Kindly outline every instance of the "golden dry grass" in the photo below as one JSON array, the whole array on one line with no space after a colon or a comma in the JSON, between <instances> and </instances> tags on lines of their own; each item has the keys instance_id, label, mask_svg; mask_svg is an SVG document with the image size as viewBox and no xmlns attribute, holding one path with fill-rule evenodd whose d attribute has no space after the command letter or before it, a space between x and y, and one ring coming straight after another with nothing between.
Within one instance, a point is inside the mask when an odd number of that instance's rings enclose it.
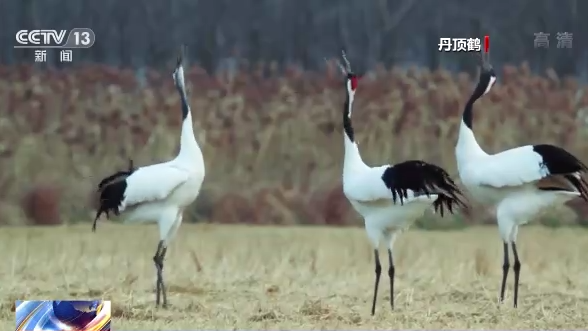
<instances>
[{"instance_id":1,"label":"golden dry grass","mask_svg":"<svg viewBox=\"0 0 588 331\"><path fill-rule=\"evenodd\" d=\"M373 276L373 258L362 229L352 228L288 227L257 227L185 224L169 252L165 272L171 307L166 310L154 309L154 269L151 258L157 242L156 229L151 226L129 226L101 223L96 234L91 234L89 226L63 226L51 228L4 228L0 234L5 256L1 273L0 291L3 295L0 317L7 329L13 325L13 314L8 308L16 298L101 298L113 300L113 326L117 329L333 329L337 328L360 329L441 328L464 329L533 329L582 328L588 325L588 281L585 256L588 249L588 236L584 230L565 228L555 230L531 226L522 229L519 244L523 265L519 309L511 308L512 272L509 282L508 303L497 305L501 268L501 245L495 227L475 228L463 231L439 232L409 231L398 240L395 254L397 263L397 310L389 311L388 278L384 275L375 318L369 315Z\"/></svg>"}]
</instances>

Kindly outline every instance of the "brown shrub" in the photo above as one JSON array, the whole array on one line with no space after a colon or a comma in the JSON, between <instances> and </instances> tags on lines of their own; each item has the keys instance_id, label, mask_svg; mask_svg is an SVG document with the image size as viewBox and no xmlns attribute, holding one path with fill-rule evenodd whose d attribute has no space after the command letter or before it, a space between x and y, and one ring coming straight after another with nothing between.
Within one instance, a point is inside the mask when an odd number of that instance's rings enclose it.
<instances>
[{"instance_id":1,"label":"brown shrub","mask_svg":"<svg viewBox=\"0 0 588 331\"><path fill-rule=\"evenodd\" d=\"M33 186L23 195L21 203L22 209L32 225L57 225L62 223L59 210L60 204L60 191L56 186L48 184L38 184Z\"/></svg>"},{"instance_id":2,"label":"brown shrub","mask_svg":"<svg viewBox=\"0 0 588 331\"><path fill-rule=\"evenodd\" d=\"M297 212L295 212L295 206L299 207L305 205L300 201L301 195L297 192L287 191L283 188L277 187L272 188L263 188L256 192L253 192L251 201L256 214L256 219L260 220L259 223L270 224L274 224L291 225L299 222L299 216Z\"/></svg>"},{"instance_id":3,"label":"brown shrub","mask_svg":"<svg viewBox=\"0 0 588 331\"><path fill-rule=\"evenodd\" d=\"M314 211L315 216L313 220L315 224L332 225L340 226L354 224L361 224L360 216L353 211L351 206L344 194L342 184L340 183L333 187L316 191L312 196L310 203Z\"/></svg>"},{"instance_id":4,"label":"brown shrub","mask_svg":"<svg viewBox=\"0 0 588 331\"><path fill-rule=\"evenodd\" d=\"M225 77L208 76L200 67L186 69L195 133L201 143L208 173L203 189L214 188L211 218L219 222L354 224L359 222L342 193L340 186L342 154L341 111L343 100L341 78L332 65L326 74L305 72L292 66L282 77L263 78L258 72L241 71L230 81ZM60 217L32 211L40 209L57 210L46 207L51 202L38 202L52 199L59 205L58 195L31 193L37 190L22 191L22 178L35 182L40 173L66 187L63 210L80 211L79 197L99 181L98 174L110 173L132 156L138 166L168 160L177 152L181 120L179 98L168 73L149 70L147 87L142 88L136 83L131 71L96 65L89 65L61 71L38 71L31 66L3 67L0 84L0 130L0 184L0 195L4 203L23 207L29 218L58 221ZM473 77L463 74L454 75L445 70L430 71L412 68L406 73L397 68L387 71L379 65L372 75L366 75L359 84L353 121L362 156L370 164L383 164L418 158L438 164L456 174L454 149L461 108L474 87ZM550 71L547 78L531 75L528 65L503 67L497 87L476 106L475 129L480 144L490 152L539 141L562 145L577 155L588 155L585 137L588 120L588 89L572 79L559 77ZM586 213L581 204L571 204L581 219ZM470 219L472 223L489 221L476 212Z\"/></svg>"},{"instance_id":5,"label":"brown shrub","mask_svg":"<svg viewBox=\"0 0 588 331\"><path fill-rule=\"evenodd\" d=\"M211 219L213 222L224 223L260 223L260 220L256 217L256 213L250 202L245 198L237 194L231 193L227 193L227 194L217 199L213 209Z\"/></svg>"}]
</instances>

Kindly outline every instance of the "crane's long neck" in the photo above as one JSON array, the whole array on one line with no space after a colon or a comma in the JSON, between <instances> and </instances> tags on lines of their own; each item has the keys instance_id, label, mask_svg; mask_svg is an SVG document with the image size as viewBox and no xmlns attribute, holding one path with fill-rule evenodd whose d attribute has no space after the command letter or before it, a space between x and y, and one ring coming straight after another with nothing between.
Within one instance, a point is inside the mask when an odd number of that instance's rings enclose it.
<instances>
[{"instance_id":1,"label":"crane's long neck","mask_svg":"<svg viewBox=\"0 0 588 331\"><path fill-rule=\"evenodd\" d=\"M456 147L456 155L458 167L465 162L470 159L478 156L487 155L478 144L473 131L473 106L475 101L482 95L476 91L475 91L466 104L464 110L461 122L460 124L458 140Z\"/></svg>"},{"instance_id":2,"label":"crane's long neck","mask_svg":"<svg viewBox=\"0 0 588 331\"><path fill-rule=\"evenodd\" d=\"M362 159L355 141L354 130L352 124L351 118L354 96L347 93L347 97L344 104L343 113L344 144L345 153L343 171L343 176L347 173L366 166Z\"/></svg>"},{"instance_id":3,"label":"crane's long neck","mask_svg":"<svg viewBox=\"0 0 588 331\"><path fill-rule=\"evenodd\" d=\"M181 102L182 117L183 119L181 133L179 158L183 158L186 157L192 159L198 158L202 160L202 153L200 148L196 140L194 135L192 117L190 107L188 103L187 96L186 92L182 85L177 87L180 96Z\"/></svg>"}]
</instances>

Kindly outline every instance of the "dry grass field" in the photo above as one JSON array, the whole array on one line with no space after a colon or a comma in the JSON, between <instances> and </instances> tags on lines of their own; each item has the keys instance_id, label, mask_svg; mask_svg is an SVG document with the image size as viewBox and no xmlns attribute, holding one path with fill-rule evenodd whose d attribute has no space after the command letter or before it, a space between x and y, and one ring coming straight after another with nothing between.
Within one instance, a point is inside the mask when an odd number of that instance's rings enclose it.
<instances>
[{"instance_id":1,"label":"dry grass field","mask_svg":"<svg viewBox=\"0 0 588 331\"><path fill-rule=\"evenodd\" d=\"M31 66L0 67L0 209L0 240L4 248L0 279L0 321L5 330L14 325L11 307L15 299L102 298L114 301L113 324L116 329L291 329L510 328L531 329L584 328L588 325L588 281L585 257L588 247L588 233L576 224L587 224L587 204L576 204L541 221L553 228L530 227L523 230L518 241L523 262L520 307L514 310L510 302L497 305L503 250L495 227L474 227L460 231L410 231L397 242L397 310L389 311L387 276L383 276L376 317L369 316L374 274L373 256L362 229L336 226L361 223L341 191L342 136L341 127L342 88L340 75L332 65L323 74L293 70L267 77L261 70L240 70L235 77L210 76L194 65L186 71L196 136L203 149L207 173L200 196L185 216L185 223L168 255L165 270L171 308L163 310L154 309L155 270L152 261L157 241L156 227L126 226L100 221L97 234L92 234L88 222L93 216L95 186L102 176L127 166L129 157L139 166L172 158L177 149L180 119L179 100L168 71L147 70L144 80L138 80L133 72L94 64L65 70L36 70ZM471 76L444 71L384 69L379 67L361 79L353 119L362 156L368 164L382 164L417 158L441 165L456 174L454 147L462 108L475 83ZM500 68L497 87L476 106L475 128L479 142L489 153L522 144L543 142L561 145L586 161L588 153L588 88L571 78L560 78L551 71L542 77L533 75L526 64ZM421 228L463 229L470 225L494 221L474 205L475 213L443 218L426 216L418 224ZM221 225L215 223L277 224L282 226ZM21 227L25 224L64 224L53 227ZM303 224L329 225L333 228L299 226Z\"/></svg>"},{"instance_id":2,"label":"dry grass field","mask_svg":"<svg viewBox=\"0 0 588 331\"><path fill-rule=\"evenodd\" d=\"M529 226L521 231L519 244L523 266L522 272L520 308L512 309L510 287L507 292L508 303L497 305L501 268L501 245L495 227L476 227L463 231L409 231L397 242L397 310L390 312L387 276L383 276L376 317L369 315L374 273L372 253L362 229L354 228L236 226L232 225L184 225L169 253L165 271L171 307L166 310L154 309L154 289L155 273L151 258L157 241L156 228L151 226L124 226L100 223L96 234L91 233L89 226L25 227L4 228L0 235L4 247L0 287L3 298L0 316L6 331L15 324L10 308L16 298L101 298L113 300L113 328L120 330L157 329L383 329L420 328L471 329L579 329L588 326L588 278L586 274L586 253L588 249L588 233L584 230L567 228L557 229Z\"/></svg>"}]
</instances>

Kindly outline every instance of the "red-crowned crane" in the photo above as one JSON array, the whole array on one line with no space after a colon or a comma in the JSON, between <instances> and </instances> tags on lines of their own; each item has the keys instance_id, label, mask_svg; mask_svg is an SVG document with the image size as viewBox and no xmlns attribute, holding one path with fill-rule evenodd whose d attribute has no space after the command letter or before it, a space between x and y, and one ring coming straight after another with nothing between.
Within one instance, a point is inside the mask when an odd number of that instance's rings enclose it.
<instances>
[{"instance_id":1,"label":"red-crowned crane","mask_svg":"<svg viewBox=\"0 0 588 331\"><path fill-rule=\"evenodd\" d=\"M366 231L374 250L376 275L371 313L374 315L381 270L381 266L378 249L382 239L388 246L390 289L390 305L394 308L394 285L395 267L393 261L393 246L397 235L414 223L428 209L432 207L442 215L445 208L453 214L453 206L465 207L462 194L447 172L440 167L418 160L408 161L396 164L371 167L362 162L351 121L352 107L358 84L358 78L351 70L349 62L343 52L344 67L340 62L339 65L345 77L344 83L346 95L343 110L344 148L345 152L343 170L343 192L357 212L364 218Z\"/></svg>"},{"instance_id":2,"label":"red-crowned crane","mask_svg":"<svg viewBox=\"0 0 588 331\"><path fill-rule=\"evenodd\" d=\"M119 172L105 178L99 184L100 203L93 227L94 231L96 223L102 212L112 212L118 215L122 213L127 222L158 222L160 239L153 260L157 271L156 294L156 306L160 305L160 296L162 296L162 307L167 306L167 297L162 274L164 258L168 247L175 235L182 221L184 211L198 196L205 174L205 167L201 150L194 136L191 111L187 98L182 59L180 54L173 77L181 102L181 112L183 120L181 129L179 154L172 161L136 168L130 163L129 170Z\"/></svg>"},{"instance_id":3,"label":"red-crowned crane","mask_svg":"<svg viewBox=\"0 0 588 331\"><path fill-rule=\"evenodd\" d=\"M485 52L481 55L481 72L477 86L469 99L465 104L456 147L456 156L459 174L463 184L475 199L482 203L492 207L496 214L499 231L503 242L504 257L502 283L500 293L500 302L504 300L505 286L510 265L508 246L511 246L514 259L514 307L517 307L519 282L521 265L517 250L516 241L519 226L526 223L546 209L554 205L562 204L576 197L580 197L588 201L588 185L580 174L588 170L580 160L562 148L547 144L529 145L511 149L495 154L488 154L477 143L473 130L473 106L476 101L490 91L496 81L496 74L489 62L489 53Z\"/></svg>"}]
</instances>

